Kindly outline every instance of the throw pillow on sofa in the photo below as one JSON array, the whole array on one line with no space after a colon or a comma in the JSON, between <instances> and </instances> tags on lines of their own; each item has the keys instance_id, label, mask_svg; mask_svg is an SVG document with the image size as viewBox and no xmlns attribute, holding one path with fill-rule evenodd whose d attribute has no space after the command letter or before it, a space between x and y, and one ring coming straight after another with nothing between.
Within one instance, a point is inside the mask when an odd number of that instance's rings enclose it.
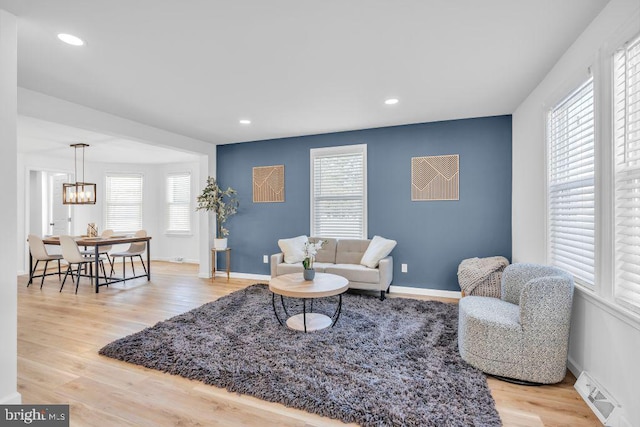
<instances>
[{"instance_id":1,"label":"throw pillow on sofa","mask_svg":"<svg viewBox=\"0 0 640 427\"><path fill-rule=\"evenodd\" d=\"M371 241L360 262L360 264L371 268L376 268L381 260L390 254L396 245L398 243L394 240L386 239L376 235Z\"/></svg>"},{"instance_id":2,"label":"throw pillow on sofa","mask_svg":"<svg viewBox=\"0 0 640 427\"><path fill-rule=\"evenodd\" d=\"M284 255L284 262L290 264L301 262L304 260L304 249L305 245L308 241L308 237L306 235L302 235L292 238L286 239L282 239L278 240L278 245Z\"/></svg>"}]
</instances>

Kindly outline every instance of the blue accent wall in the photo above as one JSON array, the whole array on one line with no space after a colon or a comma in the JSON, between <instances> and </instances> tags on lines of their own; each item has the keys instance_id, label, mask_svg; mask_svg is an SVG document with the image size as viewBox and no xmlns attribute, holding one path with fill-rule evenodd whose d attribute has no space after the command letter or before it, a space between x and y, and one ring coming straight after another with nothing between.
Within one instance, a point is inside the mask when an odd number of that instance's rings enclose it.
<instances>
[{"instance_id":1,"label":"blue accent wall","mask_svg":"<svg viewBox=\"0 0 640 427\"><path fill-rule=\"evenodd\" d=\"M501 255L511 259L512 118L508 115L371 129L225 145L217 146L217 177L222 187L231 186L239 192L240 211L226 223L230 229L229 244L232 249L231 269L236 272L270 275L269 265L262 262L263 255L279 252L276 240L310 233L310 148L357 144L367 144L368 202L368 238L379 235L399 242L392 254L394 261L393 285L458 291L457 267L464 258ZM411 157L460 154L460 199L456 201L410 201ZM252 203L252 167L285 165L285 203ZM401 263L408 263L408 273L401 273Z\"/></svg>"}]
</instances>

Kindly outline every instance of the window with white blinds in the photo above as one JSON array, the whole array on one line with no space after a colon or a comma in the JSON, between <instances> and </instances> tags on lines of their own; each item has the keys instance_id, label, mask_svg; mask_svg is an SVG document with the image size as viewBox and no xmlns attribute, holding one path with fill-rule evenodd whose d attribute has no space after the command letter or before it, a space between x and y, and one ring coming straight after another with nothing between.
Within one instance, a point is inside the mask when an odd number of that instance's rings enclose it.
<instances>
[{"instance_id":1,"label":"window with white blinds","mask_svg":"<svg viewBox=\"0 0 640 427\"><path fill-rule=\"evenodd\" d=\"M640 311L640 37L634 39L614 54L614 116L615 164L615 294L617 300L633 309Z\"/></svg>"},{"instance_id":2,"label":"window with white blinds","mask_svg":"<svg viewBox=\"0 0 640 427\"><path fill-rule=\"evenodd\" d=\"M548 234L550 263L572 273L578 283L590 286L594 286L595 268L595 173L594 142L594 106L593 81L590 79L556 106L548 115L548 198Z\"/></svg>"},{"instance_id":3,"label":"window with white blinds","mask_svg":"<svg viewBox=\"0 0 640 427\"><path fill-rule=\"evenodd\" d=\"M143 183L143 176L139 174L107 174L106 178L105 205L105 228L114 230L116 232L134 232L143 228L142 223Z\"/></svg>"},{"instance_id":4,"label":"window with white blinds","mask_svg":"<svg viewBox=\"0 0 640 427\"><path fill-rule=\"evenodd\" d=\"M191 232L191 196L190 192L191 184L191 175L188 173L178 173L168 175L166 180L167 214L167 233L172 233L179 234Z\"/></svg>"},{"instance_id":5,"label":"window with white blinds","mask_svg":"<svg viewBox=\"0 0 640 427\"><path fill-rule=\"evenodd\" d=\"M311 168L311 228L310 232L312 236L343 238L355 238L362 239L367 237L367 207L366 144L314 149L310 150Z\"/></svg>"}]
</instances>

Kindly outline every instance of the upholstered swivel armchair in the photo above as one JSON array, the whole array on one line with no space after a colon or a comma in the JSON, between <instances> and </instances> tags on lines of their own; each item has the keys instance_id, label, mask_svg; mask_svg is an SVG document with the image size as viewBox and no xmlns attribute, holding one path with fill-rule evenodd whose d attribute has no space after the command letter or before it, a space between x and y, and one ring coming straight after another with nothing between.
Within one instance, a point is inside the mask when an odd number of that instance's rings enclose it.
<instances>
[{"instance_id":1,"label":"upholstered swivel armchair","mask_svg":"<svg viewBox=\"0 0 640 427\"><path fill-rule=\"evenodd\" d=\"M489 374L525 382L549 384L560 382L565 378L573 291L573 279L570 274L558 268L532 264L512 264L503 271L501 286L501 298L470 296L460 299L458 344L461 357L471 365Z\"/></svg>"}]
</instances>

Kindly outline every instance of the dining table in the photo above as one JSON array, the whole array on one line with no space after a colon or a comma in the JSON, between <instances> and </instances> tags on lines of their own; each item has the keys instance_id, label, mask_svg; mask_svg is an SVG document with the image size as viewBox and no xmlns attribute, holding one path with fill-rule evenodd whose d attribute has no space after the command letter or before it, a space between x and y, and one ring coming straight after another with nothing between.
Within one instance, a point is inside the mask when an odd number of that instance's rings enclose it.
<instances>
[{"instance_id":1,"label":"dining table","mask_svg":"<svg viewBox=\"0 0 640 427\"><path fill-rule=\"evenodd\" d=\"M86 248L93 247L94 251L95 268L91 269L96 273L91 278L95 287L95 292L98 293L101 286L107 286L110 284L143 277L147 276L147 281L151 281L150 242L152 237L148 236L140 237L121 235L106 237L97 237L79 236L74 238L77 244ZM109 276L104 283L100 283L99 278L100 247L121 244L135 243L136 242L146 242L146 251L147 265L146 274L139 275L125 278L123 270L123 277L115 277ZM45 236L42 241L46 245L60 245L60 240L59 236ZM30 272L33 268L33 259L30 253L29 262Z\"/></svg>"}]
</instances>

